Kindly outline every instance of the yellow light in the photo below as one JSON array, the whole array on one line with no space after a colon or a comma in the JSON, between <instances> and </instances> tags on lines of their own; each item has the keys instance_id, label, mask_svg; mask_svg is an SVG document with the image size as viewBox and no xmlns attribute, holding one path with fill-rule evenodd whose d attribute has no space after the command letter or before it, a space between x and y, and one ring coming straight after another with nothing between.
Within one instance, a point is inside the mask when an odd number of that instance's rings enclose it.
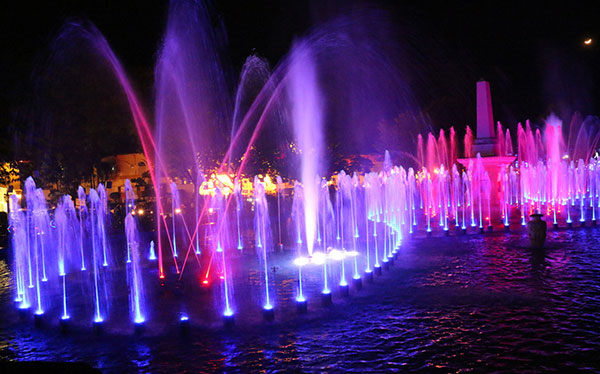
<instances>
[{"instance_id":1,"label":"yellow light","mask_svg":"<svg viewBox=\"0 0 600 374\"><path fill-rule=\"evenodd\" d=\"M180 214L181 213L181 209L180 208L176 208L175 211L176 214Z\"/></svg>"},{"instance_id":2,"label":"yellow light","mask_svg":"<svg viewBox=\"0 0 600 374\"><path fill-rule=\"evenodd\" d=\"M586 45L591 45L592 43L592 38L589 38L585 40L584 43Z\"/></svg>"},{"instance_id":3,"label":"yellow light","mask_svg":"<svg viewBox=\"0 0 600 374\"><path fill-rule=\"evenodd\" d=\"M137 215L144 215L144 213L145 213L143 209L138 209L137 213L139 214Z\"/></svg>"}]
</instances>

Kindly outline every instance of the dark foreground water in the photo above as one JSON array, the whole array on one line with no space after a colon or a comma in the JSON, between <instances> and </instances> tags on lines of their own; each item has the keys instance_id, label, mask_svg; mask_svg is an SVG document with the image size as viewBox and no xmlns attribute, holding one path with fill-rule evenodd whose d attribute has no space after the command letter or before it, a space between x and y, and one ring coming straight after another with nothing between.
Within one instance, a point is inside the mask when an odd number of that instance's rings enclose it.
<instances>
[{"instance_id":1,"label":"dark foreground water","mask_svg":"<svg viewBox=\"0 0 600 374\"><path fill-rule=\"evenodd\" d=\"M175 324L152 327L141 338L122 332L111 332L102 337L91 335L89 327L77 330L67 336L60 335L55 325L37 330L30 319L20 321L14 311L8 264L0 261L0 360L84 361L105 372L121 373L242 372L375 372L407 371L471 372L543 372L600 371L600 227L548 232L548 246L543 253L535 253L528 249L525 233L501 233L415 240L404 244L393 267L381 277L345 299L334 293L334 305L329 309L321 307L309 291L309 314L297 317L291 302L291 285L278 298L277 321L273 325L261 321L259 309L243 312L244 306L238 306L238 315L249 315L246 320L241 317L233 331L224 331L218 323L193 327L187 340L181 337ZM175 315L170 304L158 309L161 302L154 301L154 316ZM276 281L284 286L294 283L292 274L281 270ZM247 283L253 282L250 274Z\"/></svg>"}]
</instances>

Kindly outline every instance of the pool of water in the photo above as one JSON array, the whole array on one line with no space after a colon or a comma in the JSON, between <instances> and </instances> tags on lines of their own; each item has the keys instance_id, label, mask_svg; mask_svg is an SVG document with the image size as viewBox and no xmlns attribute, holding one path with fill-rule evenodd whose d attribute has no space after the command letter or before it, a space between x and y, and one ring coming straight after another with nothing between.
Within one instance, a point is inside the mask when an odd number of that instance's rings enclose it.
<instances>
[{"instance_id":1,"label":"pool of water","mask_svg":"<svg viewBox=\"0 0 600 374\"><path fill-rule=\"evenodd\" d=\"M107 373L144 372L161 373L205 372L367 372L420 371L459 372L467 371L532 372L600 371L600 228L549 231L546 249L538 253L529 249L525 232L479 234L411 240L404 242L393 267L361 290L351 289L351 296L343 299L334 286L334 304L327 309L318 302L318 272L307 274L309 314L297 315L293 306L294 273L282 267L277 273L276 318L274 323L262 322L258 300L259 277L250 267L236 278L237 311L235 327L229 331L223 329L217 318L209 323L192 323L188 337L182 337L177 327L176 292L157 284L150 316L161 323L149 323L142 337L117 328L110 329L102 336L94 336L88 326L81 326L62 336L54 324L37 330L30 319L20 320L14 308L10 266L0 260L0 360L84 361ZM187 303L193 321L202 320L202 313L193 310L210 310L212 295L189 288L184 296L198 301ZM286 255L280 255L274 263L286 261Z\"/></svg>"}]
</instances>

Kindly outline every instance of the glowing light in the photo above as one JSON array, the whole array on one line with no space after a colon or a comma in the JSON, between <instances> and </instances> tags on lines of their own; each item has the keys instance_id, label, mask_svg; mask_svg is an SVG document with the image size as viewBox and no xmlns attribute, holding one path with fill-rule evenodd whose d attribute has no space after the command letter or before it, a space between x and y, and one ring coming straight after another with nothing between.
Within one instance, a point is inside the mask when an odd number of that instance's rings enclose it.
<instances>
[{"instance_id":1,"label":"glowing light","mask_svg":"<svg viewBox=\"0 0 600 374\"><path fill-rule=\"evenodd\" d=\"M263 306L263 309L269 311L267 310L272 310L273 308L274 307L270 304L267 304Z\"/></svg>"},{"instance_id":2,"label":"glowing light","mask_svg":"<svg viewBox=\"0 0 600 374\"><path fill-rule=\"evenodd\" d=\"M188 321L189 319L190 318L186 315L185 314L181 315L180 320L181 321Z\"/></svg>"},{"instance_id":3,"label":"glowing light","mask_svg":"<svg viewBox=\"0 0 600 374\"><path fill-rule=\"evenodd\" d=\"M295 259L294 260L294 264L297 266L304 266L308 264L309 262L308 258L304 257L299 257Z\"/></svg>"},{"instance_id":4,"label":"glowing light","mask_svg":"<svg viewBox=\"0 0 600 374\"><path fill-rule=\"evenodd\" d=\"M585 40L584 43L586 45L591 45L593 40L591 39L593 38L589 38Z\"/></svg>"},{"instance_id":5,"label":"glowing light","mask_svg":"<svg viewBox=\"0 0 600 374\"><path fill-rule=\"evenodd\" d=\"M316 265L322 265L325 261L326 257L325 253L321 252L314 252L310 260L310 262Z\"/></svg>"},{"instance_id":6,"label":"glowing light","mask_svg":"<svg viewBox=\"0 0 600 374\"><path fill-rule=\"evenodd\" d=\"M208 209L208 211L211 215L214 211L214 210L212 207Z\"/></svg>"},{"instance_id":7,"label":"glowing light","mask_svg":"<svg viewBox=\"0 0 600 374\"><path fill-rule=\"evenodd\" d=\"M358 256L359 253L358 252L353 250L354 251L347 251L345 254L345 256L350 257L354 257Z\"/></svg>"},{"instance_id":8,"label":"glowing light","mask_svg":"<svg viewBox=\"0 0 600 374\"><path fill-rule=\"evenodd\" d=\"M333 260L337 261L341 261L344 257L344 253L342 251L335 249L334 249L329 252L329 257Z\"/></svg>"},{"instance_id":9,"label":"glowing light","mask_svg":"<svg viewBox=\"0 0 600 374\"><path fill-rule=\"evenodd\" d=\"M138 209L137 214L140 215L144 215L144 213L145 213L143 209Z\"/></svg>"},{"instance_id":10,"label":"glowing light","mask_svg":"<svg viewBox=\"0 0 600 374\"><path fill-rule=\"evenodd\" d=\"M70 319L70 316L68 315L65 315L61 316L62 321L63 320L67 320Z\"/></svg>"},{"instance_id":11,"label":"glowing light","mask_svg":"<svg viewBox=\"0 0 600 374\"><path fill-rule=\"evenodd\" d=\"M302 296L298 296L297 298L296 296L296 301L299 302L304 302L307 300Z\"/></svg>"},{"instance_id":12,"label":"glowing light","mask_svg":"<svg viewBox=\"0 0 600 374\"><path fill-rule=\"evenodd\" d=\"M24 310L24 309L28 309L30 306L30 304L26 302L22 302L19 306L18 308Z\"/></svg>"},{"instance_id":13,"label":"glowing light","mask_svg":"<svg viewBox=\"0 0 600 374\"><path fill-rule=\"evenodd\" d=\"M203 286L204 285L208 285L209 283L210 282L206 279L202 281Z\"/></svg>"},{"instance_id":14,"label":"glowing light","mask_svg":"<svg viewBox=\"0 0 600 374\"><path fill-rule=\"evenodd\" d=\"M181 213L181 209L180 208L176 208L175 211L176 214L180 214Z\"/></svg>"},{"instance_id":15,"label":"glowing light","mask_svg":"<svg viewBox=\"0 0 600 374\"><path fill-rule=\"evenodd\" d=\"M229 317L233 316L233 311L230 309L226 309L223 314L225 317Z\"/></svg>"}]
</instances>

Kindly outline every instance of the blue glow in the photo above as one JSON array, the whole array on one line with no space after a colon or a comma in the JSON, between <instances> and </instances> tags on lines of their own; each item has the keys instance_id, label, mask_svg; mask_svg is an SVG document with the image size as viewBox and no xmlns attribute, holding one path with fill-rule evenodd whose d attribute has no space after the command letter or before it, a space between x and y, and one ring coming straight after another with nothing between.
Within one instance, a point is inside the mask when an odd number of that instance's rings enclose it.
<instances>
[{"instance_id":1,"label":"blue glow","mask_svg":"<svg viewBox=\"0 0 600 374\"><path fill-rule=\"evenodd\" d=\"M30 304L25 302L21 302L23 303L19 304L18 308L22 310L24 310L30 308Z\"/></svg>"},{"instance_id":2,"label":"blue glow","mask_svg":"<svg viewBox=\"0 0 600 374\"><path fill-rule=\"evenodd\" d=\"M263 306L263 309L266 310L271 310L273 309L273 305L269 304L267 304Z\"/></svg>"}]
</instances>

